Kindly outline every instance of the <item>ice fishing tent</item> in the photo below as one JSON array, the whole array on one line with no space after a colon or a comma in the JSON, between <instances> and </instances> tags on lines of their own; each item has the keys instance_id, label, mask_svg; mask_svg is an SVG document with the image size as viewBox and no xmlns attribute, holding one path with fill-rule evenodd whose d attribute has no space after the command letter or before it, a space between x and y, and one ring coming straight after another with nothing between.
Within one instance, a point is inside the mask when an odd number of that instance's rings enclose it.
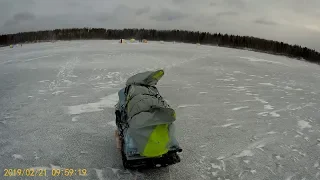
<instances>
[{"instance_id":1,"label":"ice fishing tent","mask_svg":"<svg viewBox=\"0 0 320 180\"><path fill-rule=\"evenodd\" d=\"M125 39L121 39L120 38L119 43L124 44L122 43L126 43Z\"/></svg>"},{"instance_id":2,"label":"ice fishing tent","mask_svg":"<svg viewBox=\"0 0 320 180\"><path fill-rule=\"evenodd\" d=\"M135 42L135 39L131 38L133 39L130 39L130 42L133 43Z\"/></svg>"}]
</instances>

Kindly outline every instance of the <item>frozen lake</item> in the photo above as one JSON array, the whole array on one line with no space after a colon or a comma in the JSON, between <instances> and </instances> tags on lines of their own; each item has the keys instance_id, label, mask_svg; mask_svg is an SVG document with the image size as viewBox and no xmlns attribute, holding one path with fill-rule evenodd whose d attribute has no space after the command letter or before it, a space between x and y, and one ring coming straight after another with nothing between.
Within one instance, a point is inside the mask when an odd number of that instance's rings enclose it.
<instances>
[{"instance_id":1,"label":"frozen lake","mask_svg":"<svg viewBox=\"0 0 320 180\"><path fill-rule=\"evenodd\" d=\"M2 177L6 168L28 168L47 169L47 177L14 177L1 179L48 179L111 180L115 179L190 180L212 179L223 180L313 180L320 179L320 98L320 66L284 57L241 50L209 46L199 46L192 44L180 44L152 42L145 44L119 44L115 41L63 41L65 42L30 44L12 48L6 47L0 49L0 168ZM140 173L123 171L120 154L116 149L114 134L115 127L114 106L117 100L117 91L123 87L126 79L135 73L162 68L166 71L157 88L177 112L177 138L183 150L181 156L182 162L167 168L151 170ZM87 169L87 176L59 177L52 177L51 170L58 168Z\"/></svg>"}]
</instances>

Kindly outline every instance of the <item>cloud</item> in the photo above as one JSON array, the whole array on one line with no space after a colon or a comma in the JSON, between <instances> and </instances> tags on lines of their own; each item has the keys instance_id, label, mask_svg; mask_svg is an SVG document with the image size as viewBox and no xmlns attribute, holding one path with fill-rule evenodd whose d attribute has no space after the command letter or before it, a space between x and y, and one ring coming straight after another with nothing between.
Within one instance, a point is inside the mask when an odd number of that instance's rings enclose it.
<instances>
[{"instance_id":1,"label":"cloud","mask_svg":"<svg viewBox=\"0 0 320 180\"><path fill-rule=\"evenodd\" d=\"M208 5L213 6L217 6L217 3L215 2L210 2L210 4Z\"/></svg>"},{"instance_id":2,"label":"cloud","mask_svg":"<svg viewBox=\"0 0 320 180\"><path fill-rule=\"evenodd\" d=\"M220 12L216 14L218 17L221 16L235 16L239 14L238 12L231 11L227 11L225 12Z\"/></svg>"},{"instance_id":3,"label":"cloud","mask_svg":"<svg viewBox=\"0 0 320 180\"><path fill-rule=\"evenodd\" d=\"M247 6L247 2L244 0L224 0L223 3L231 7L235 7L239 9L243 9Z\"/></svg>"},{"instance_id":4,"label":"cloud","mask_svg":"<svg viewBox=\"0 0 320 180\"><path fill-rule=\"evenodd\" d=\"M172 0L173 3L178 3L176 4L182 3L188 0Z\"/></svg>"},{"instance_id":5,"label":"cloud","mask_svg":"<svg viewBox=\"0 0 320 180\"><path fill-rule=\"evenodd\" d=\"M22 21L33 20L35 17L35 15L29 12L21 12L23 13L18 13L13 16L13 19L16 21Z\"/></svg>"},{"instance_id":6,"label":"cloud","mask_svg":"<svg viewBox=\"0 0 320 180\"><path fill-rule=\"evenodd\" d=\"M150 7L148 6L146 7L145 7L137 9L136 14L137 15L141 15L149 12L150 11Z\"/></svg>"},{"instance_id":7,"label":"cloud","mask_svg":"<svg viewBox=\"0 0 320 180\"><path fill-rule=\"evenodd\" d=\"M99 22L105 22L109 20L110 20L111 17L112 16L106 13L102 13L98 15L97 16L96 20Z\"/></svg>"},{"instance_id":8,"label":"cloud","mask_svg":"<svg viewBox=\"0 0 320 180\"><path fill-rule=\"evenodd\" d=\"M30 21L35 19L35 15L33 13L27 12L24 12L15 14L14 15L11 19L7 20L4 24L4 26L13 26L26 21Z\"/></svg>"},{"instance_id":9,"label":"cloud","mask_svg":"<svg viewBox=\"0 0 320 180\"><path fill-rule=\"evenodd\" d=\"M270 25L272 26L279 25L278 23L273 21L267 20L263 18L258 18L260 19L257 19L253 22L257 24Z\"/></svg>"},{"instance_id":10,"label":"cloud","mask_svg":"<svg viewBox=\"0 0 320 180\"><path fill-rule=\"evenodd\" d=\"M151 17L151 19L158 21L170 21L182 19L187 17L187 14L177 11L175 11L168 9L162 9L158 14Z\"/></svg>"},{"instance_id":11,"label":"cloud","mask_svg":"<svg viewBox=\"0 0 320 180\"><path fill-rule=\"evenodd\" d=\"M81 4L78 2L74 2L70 1L72 2L66 2L66 5L70 7L73 7L78 6Z\"/></svg>"}]
</instances>

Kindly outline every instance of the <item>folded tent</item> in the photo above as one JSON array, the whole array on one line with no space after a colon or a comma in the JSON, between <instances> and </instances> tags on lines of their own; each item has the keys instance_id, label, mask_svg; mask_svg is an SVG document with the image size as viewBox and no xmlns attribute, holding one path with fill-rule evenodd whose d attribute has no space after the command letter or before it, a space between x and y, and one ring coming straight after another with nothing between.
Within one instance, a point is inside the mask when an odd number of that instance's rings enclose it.
<instances>
[{"instance_id":1,"label":"folded tent","mask_svg":"<svg viewBox=\"0 0 320 180\"><path fill-rule=\"evenodd\" d=\"M174 125L173 123L176 119L175 111L171 108L159 93L155 86L165 73L162 69L157 71L149 71L137 74L129 78L126 83L126 87L119 91L119 102L118 106L123 108L121 110L125 115L125 122L128 128L124 130L125 152L128 156L134 156L139 155L145 157L155 157L160 156L172 150L179 149L179 146L174 135Z\"/></svg>"}]
</instances>

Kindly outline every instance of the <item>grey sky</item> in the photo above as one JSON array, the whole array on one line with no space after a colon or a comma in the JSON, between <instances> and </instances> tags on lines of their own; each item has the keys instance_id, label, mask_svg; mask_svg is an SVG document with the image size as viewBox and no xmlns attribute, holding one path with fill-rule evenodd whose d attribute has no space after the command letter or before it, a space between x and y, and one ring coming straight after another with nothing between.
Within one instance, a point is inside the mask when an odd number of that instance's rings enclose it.
<instances>
[{"instance_id":1,"label":"grey sky","mask_svg":"<svg viewBox=\"0 0 320 180\"><path fill-rule=\"evenodd\" d=\"M320 0L163 0L159 1L151 0L43 0L0 0L0 33L14 33L24 31L28 31L61 28L82 27L125 28L144 28L197 30L201 31L216 32L253 36L299 44L320 50Z\"/></svg>"}]
</instances>

